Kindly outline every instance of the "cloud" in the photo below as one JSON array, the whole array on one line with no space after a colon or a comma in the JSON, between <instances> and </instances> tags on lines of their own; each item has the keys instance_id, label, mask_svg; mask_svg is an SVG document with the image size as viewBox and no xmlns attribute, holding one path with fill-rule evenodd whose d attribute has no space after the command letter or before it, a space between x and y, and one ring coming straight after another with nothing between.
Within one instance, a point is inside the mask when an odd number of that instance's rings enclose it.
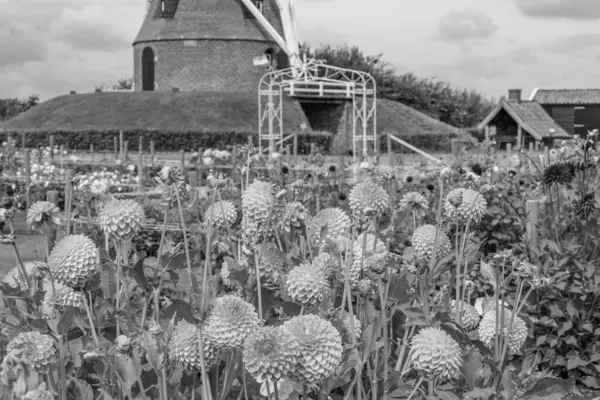
<instances>
[{"instance_id":1,"label":"cloud","mask_svg":"<svg viewBox=\"0 0 600 400\"><path fill-rule=\"evenodd\" d=\"M494 36L498 29L498 27L492 18L480 11L476 10L465 10L453 10L447 13L438 23L438 31L435 37L441 40L449 42L462 43L473 40L480 39L485 39Z\"/></svg>"},{"instance_id":2,"label":"cloud","mask_svg":"<svg viewBox=\"0 0 600 400\"><path fill-rule=\"evenodd\" d=\"M44 38L34 28L18 22L12 22L0 28L0 68L23 64L28 62L45 60L47 54L47 48Z\"/></svg>"},{"instance_id":3,"label":"cloud","mask_svg":"<svg viewBox=\"0 0 600 400\"><path fill-rule=\"evenodd\" d=\"M523 14L531 17L546 18L568 19L579 20L595 20L600 19L600 1L596 0L515 0L518 8Z\"/></svg>"},{"instance_id":4,"label":"cloud","mask_svg":"<svg viewBox=\"0 0 600 400\"><path fill-rule=\"evenodd\" d=\"M542 48L549 51L557 53L562 52L562 53L569 52L577 52L583 50L587 50L591 48L597 48L600 54L600 34L596 33L582 33L580 34L568 35L560 37L544 46Z\"/></svg>"},{"instance_id":5,"label":"cloud","mask_svg":"<svg viewBox=\"0 0 600 400\"><path fill-rule=\"evenodd\" d=\"M306 42L313 46L317 46L318 47L323 44L330 45L334 47L349 44L349 36L345 34L331 30L322 26L313 26L311 27L303 27L299 29L299 38L301 42ZM320 0L323 1L332 1L330 0ZM318 0L309 0L312 1L320 1Z\"/></svg>"},{"instance_id":6,"label":"cloud","mask_svg":"<svg viewBox=\"0 0 600 400\"><path fill-rule=\"evenodd\" d=\"M114 9L98 4L92 4L84 7L78 10L69 8L62 10L59 18L52 22L50 29L50 34L53 39L57 40L69 45L74 49L94 50L105 51L114 51L130 47L133 36L138 27L136 27L133 31L128 23L115 23Z\"/></svg>"}]
</instances>

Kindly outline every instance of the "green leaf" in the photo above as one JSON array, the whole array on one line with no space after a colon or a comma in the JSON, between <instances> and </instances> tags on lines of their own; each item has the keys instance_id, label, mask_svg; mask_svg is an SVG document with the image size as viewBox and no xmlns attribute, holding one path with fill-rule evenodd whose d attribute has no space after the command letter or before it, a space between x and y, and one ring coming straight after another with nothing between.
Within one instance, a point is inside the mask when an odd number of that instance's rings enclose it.
<instances>
[{"instance_id":1,"label":"green leaf","mask_svg":"<svg viewBox=\"0 0 600 400\"><path fill-rule=\"evenodd\" d=\"M494 289L495 292L497 285L495 272L491 264L487 263L485 263L482 259L480 262L480 271L483 277L484 282L490 284Z\"/></svg>"},{"instance_id":2,"label":"green leaf","mask_svg":"<svg viewBox=\"0 0 600 400\"><path fill-rule=\"evenodd\" d=\"M452 393L448 391L436 390L435 392L439 400L459 400L459 397Z\"/></svg>"},{"instance_id":3,"label":"green leaf","mask_svg":"<svg viewBox=\"0 0 600 400\"><path fill-rule=\"evenodd\" d=\"M563 398L565 394L570 393L575 387L575 379L573 376L567 380L552 377L548 377L537 381L533 387L527 391L521 396L521 400L558 400Z\"/></svg>"},{"instance_id":4,"label":"green leaf","mask_svg":"<svg viewBox=\"0 0 600 400\"><path fill-rule=\"evenodd\" d=\"M558 337L564 336L563 335L564 333L572 329L573 325L571 321L565 321L559 329L558 332Z\"/></svg>"},{"instance_id":5,"label":"green leaf","mask_svg":"<svg viewBox=\"0 0 600 400\"><path fill-rule=\"evenodd\" d=\"M146 259L139 259L141 260L137 261L131 271L132 276L138 284L140 286L144 288L147 286L148 281L144 271L144 260Z\"/></svg>"},{"instance_id":6,"label":"green leaf","mask_svg":"<svg viewBox=\"0 0 600 400\"><path fill-rule=\"evenodd\" d=\"M72 381L74 381L80 393L81 397L78 397L79 399L84 400L94 400L94 395L92 387L86 382L72 377Z\"/></svg>"},{"instance_id":7,"label":"green leaf","mask_svg":"<svg viewBox=\"0 0 600 400\"><path fill-rule=\"evenodd\" d=\"M132 387L137 381L136 371L135 366L131 359L125 355L116 355L114 358L115 370L121 379L123 383L123 387L122 387L124 395L129 395Z\"/></svg>"},{"instance_id":8,"label":"green leaf","mask_svg":"<svg viewBox=\"0 0 600 400\"><path fill-rule=\"evenodd\" d=\"M588 362L581 359L582 358L576 357L572 357L574 358L569 358L567 362L567 370L570 370L575 369L581 366L587 366Z\"/></svg>"},{"instance_id":9,"label":"green leaf","mask_svg":"<svg viewBox=\"0 0 600 400\"><path fill-rule=\"evenodd\" d=\"M193 307L188 303L182 300L178 299L172 299L170 306L166 307L163 313L166 318L170 319L176 313L178 317L184 318L187 322L194 324L197 322L194 314Z\"/></svg>"},{"instance_id":10,"label":"green leaf","mask_svg":"<svg viewBox=\"0 0 600 400\"><path fill-rule=\"evenodd\" d=\"M65 312L61 316L60 320L57 327L58 333L63 335L67 334L73 325L75 317L75 307L66 307Z\"/></svg>"},{"instance_id":11,"label":"green leaf","mask_svg":"<svg viewBox=\"0 0 600 400\"><path fill-rule=\"evenodd\" d=\"M585 378L580 379L581 383L583 383L586 387L594 389L600 389L600 378L590 376L586 376Z\"/></svg>"},{"instance_id":12,"label":"green leaf","mask_svg":"<svg viewBox=\"0 0 600 400\"><path fill-rule=\"evenodd\" d=\"M463 397L465 398L463 399L476 399L487 400L492 396L496 394L496 390L489 388L474 388L474 389L468 392L464 393Z\"/></svg>"}]
</instances>

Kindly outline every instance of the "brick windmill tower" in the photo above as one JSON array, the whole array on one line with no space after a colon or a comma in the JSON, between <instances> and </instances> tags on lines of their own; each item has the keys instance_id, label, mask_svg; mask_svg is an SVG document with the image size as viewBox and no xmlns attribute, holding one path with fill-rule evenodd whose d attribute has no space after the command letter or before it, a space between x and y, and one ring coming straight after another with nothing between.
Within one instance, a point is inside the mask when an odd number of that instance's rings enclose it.
<instances>
[{"instance_id":1,"label":"brick windmill tower","mask_svg":"<svg viewBox=\"0 0 600 400\"><path fill-rule=\"evenodd\" d=\"M289 58L274 39L273 30L280 36L285 35L279 8L275 0L250 0L255 10L250 10L243 0L149 0L146 16L134 43L134 87L136 91L250 91L256 91L258 83L266 68L280 69L288 67Z\"/></svg>"}]
</instances>

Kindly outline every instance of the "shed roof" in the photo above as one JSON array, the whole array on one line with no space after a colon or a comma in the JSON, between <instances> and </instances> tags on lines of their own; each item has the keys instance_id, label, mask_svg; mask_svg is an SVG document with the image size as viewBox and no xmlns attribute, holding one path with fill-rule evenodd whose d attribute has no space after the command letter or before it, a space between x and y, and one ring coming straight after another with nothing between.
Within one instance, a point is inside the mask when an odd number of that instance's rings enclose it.
<instances>
[{"instance_id":1,"label":"shed roof","mask_svg":"<svg viewBox=\"0 0 600 400\"><path fill-rule=\"evenodd\" d=\"M529 100L538 102L539 104L546 105L557 105L561 104L568 105L593 104L600 104L600 89L535 89Z\"/></svg>"},{"instance_id":2,"label":"shed roof","mask_svg":"<svg viewBox=\"0 0 600 400\"><path fill-rule=\"evenodd\" d=\"M484 129L496 116L501 110L505 110L511 117L518 124L529 134L539 141L552 138L559 139L564 139L572 137L561 126L556 123L540 104L534 101L523 101L519 102L502 99L498 104L483 121L479 124L478 129Z\"/></svg>"}]
</instances>

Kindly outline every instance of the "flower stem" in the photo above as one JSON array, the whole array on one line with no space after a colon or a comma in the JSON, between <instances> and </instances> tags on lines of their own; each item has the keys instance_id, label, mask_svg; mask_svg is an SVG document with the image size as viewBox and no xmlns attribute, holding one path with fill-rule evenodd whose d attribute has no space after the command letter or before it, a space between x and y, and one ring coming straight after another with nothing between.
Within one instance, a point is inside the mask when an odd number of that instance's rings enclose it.
<instances>
[{"instance_id":1,"label":"flower stem","mask_svg":"<svg viewBox=\"0 0 600 400\"><path fill-rule=\"evenodd\" d=\"M407 398L407 400L411 400L414 396L423 382L424 381L424 377L420 377L413 389Z\"/></svg>"},{"instance_id":2,"label":"flower stem","mask_svg":"<svg viewBox=\"0 0 600 400\"><path fill-rule=\"evenodd\" d=\"M184 247L186 258L186 264L189 276L190 276L190 281L193 282L192 276L193 276L191 265L191 260L189 250L189 244L187 235L186 226L183 214L182 204L181 199L178 188L175 191L177 202L179 216L182 229L184 243ZM194 302L194 285L192 284L190 288L190 297ZM203 292L202 296L205 297L205 293ZM206 256L208 257L208 253Z\"/></svg>"}]
</instances>

